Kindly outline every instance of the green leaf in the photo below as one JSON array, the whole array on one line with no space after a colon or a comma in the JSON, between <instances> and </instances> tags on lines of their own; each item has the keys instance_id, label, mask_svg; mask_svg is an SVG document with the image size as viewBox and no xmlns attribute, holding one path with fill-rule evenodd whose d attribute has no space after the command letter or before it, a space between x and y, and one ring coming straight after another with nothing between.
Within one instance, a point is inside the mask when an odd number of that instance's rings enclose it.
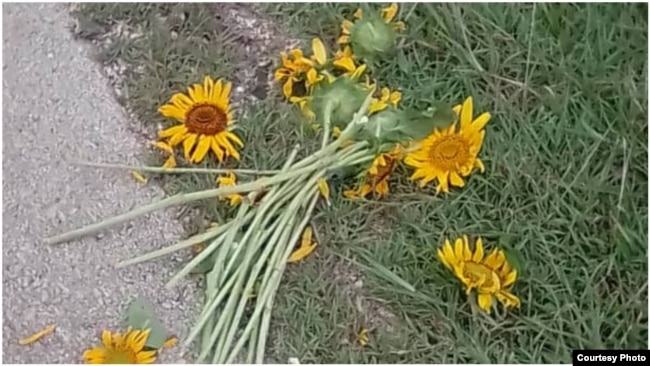
<instances>
[{"instance_id":1,"label":"green leaf","mask_svg":"<svg viewBox=\"0 0 650 366\"><path fill-rule=\"evenodd\" d=\"M454 123L457 117L452 108L444 104L437 103L426 112L407 112L403 122L399 124L400 130L403 134L413 140L420 140L425 138L431 134L436 129L444 129Z\"/></svg>"},{"instance_id":2,"label":"green leaf","mask_svg":"<svg viewBox=\"0 0 650 366\"><path fill-rule=\"evenodd\" d=\"M145 299L141 298L137 298L128 306L126 313L126 322L129 327L140 330L151 330L145 346L150 348L157 349L161 347L167 338L167 332L162 324L156 317L155 312L151 303Z\"/></svg>"},{"instance_id":3,"label":"green leaf","mask_svg":"<svg viewBox=\"0 0 650 366\"><path fill-rule=\"evenodd\" d=\"M215 253L211 255L206 258L200 263L190 271L190 273L195 274L205 274L211 271L214 267L216 259L216 251Z\"/></svg>"}]
</instances>

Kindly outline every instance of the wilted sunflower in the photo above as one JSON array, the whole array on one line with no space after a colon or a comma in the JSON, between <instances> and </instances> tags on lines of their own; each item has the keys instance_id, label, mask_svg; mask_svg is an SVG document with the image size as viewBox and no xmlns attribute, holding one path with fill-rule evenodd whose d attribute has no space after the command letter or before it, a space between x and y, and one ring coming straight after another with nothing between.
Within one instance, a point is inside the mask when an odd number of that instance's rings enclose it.
<instances>
[{"instance_id":1,"label":"wilted sunflower","mask_svg":"<svg viewBox=\"0 0 650 366\"><path fill-rule=\"evenodd\" d=\"M470 250L468 237L466 235L461 238L456 238L453 249L450 241L446 240L443 248L438 250L438 258L447 268L454 272L455 276L465 285L467 295L475 288L478 294L478 304L480 308L489 313L491 309L494 297L506 307L520 307L520 301L510 290L517 277L517 271L510 266L502 250L495 249L485 258L483 244L481 237L476 240L474 253Z\"/></svg>"},{"instance_id":2,"label":"wilted sunflower","mask_svg":"<svg viewBox=\"0 0 650 366\"><path fill-rule=\"evenodd\" d=\"M275 71L274 77L277 82L284 82L283 87L283 93L286 99L290 99L293 94L293 87L294 83L303 80L308 71L314 66L310 59L305 57L300 49L294 49L288 52L290 53L281 52L281 60L282 66Z\"/></svg>"},{"instance_id":3,"label":"wilted sunflower","mask_svg":"<svg viewBox=\"0 0 650 366\"><path fill-rule=\"evenodd\" d=\"M169 138L168 144L173 147L182 142L185 158L191 162L200 163L211 149L220 163L230 156L239 159L240 155L233 142L243 148L243 143L239 137L230 130L234 122L230 107L229 97L232 84L228 82L224 84L221 79L215 82L207 75L203 84L195 84L187 89L189 96L182 93L178 93L172 96L169 104L164 105L158 110L163 116L174 118L182 123L159 132L160 138Z\"/></svg>"},{"instance_id":4,"label":"wilted sunflower","mask_svg":"<svg viewBox=\"0 0 650 366\"><path fill-rule=\"evenodd\" d=\"M236 186L237 182L235 174L230 172L225 175L218 177L217 180L218 185L220 188L227 187ZM230 206L234 206L240 203L243 197L239 194L229 194L221 198L230 201Z\"/></svg>"},{"instance_id":5,"label":"wilted sunflower","mask_svg":"<svg viewBox=\"0 0 650 366\"><path fill-rule=\"evenodd\" d=\"M388 181L390 177L401 157L402 153L402 148L399 145L389 152L378 155L374 160L372 164L365 174L365 181L357 190L345 190L344 195L349 198L355 198L364 197L373 192L380 198L386 197L389 192L389 188Z\"/></svg>"},{"instance_id":6,"label":"wilted sunflower","mask_svg":"<svg viewBox=\"0 0 650 366\"><path fill-rule=\"evenodd\" d=\"M381 89L381 94L380 98L372 98L368 111L369 114L375 113L383 110L387 108L391 104L395 107L397 107L401 99L402 94L398 91L392 91L385 87Z\"/></svg>"},{"instance_id":7,"label":"wilted sunflower","mask_svg":"<svg viewBox=\"0 0 650 366\"><path fill-rule=\"evenodd\" d=\"M351 30L354 25L353 21L344 20L341 26L342 35L338 40L338 44L350 44L350 38ZM399 7L396 3L392 3L390 6L381 9L381 15L384 20L389 25L394 19L397 14ZM405 24L400 21L393 23L393 29L400 31L405 29ZM359 7L352 16L356 19L359 20L363 18L363 12Z\"/></svg>"},{"instance_id":8,"label":"wilted sunflower","mask_svg":"<svg viewBox=\"0 0 650 366\"><path fill-rule=\"evenodd\" d=\"M473 102L471 96L461 105L455 106L454 111L460 116L460 128L455 123L441 131L437 129L428 137L422 141L419 149L407 155L404 163L416 169L411 179L420 181L420 186L424 186L436 178L438 182L436 192L448 192L450 182L452 186L463 187L465 183L462 177L468 177L476 167L483 173L484 166L481 160L477 157L483 142L485 133L483 129L492 116L486 112L473 120Z\"/></svg>"},{"instance_id":9,"label":"wilted sunflower","mask_svg":"<svg viewBox=\"0 0 650 366\"><path fill-rule=\"evenodd\" d=\"M85 363L92 364L149 364L154 362L156 357L157 351L144 351L144 347L151 330L135 330L129 329L124 334L116 333L111 334L111 332L106 330L102 332L102 345L85 351L83 355Z\"/></svg>"}]
</instances>

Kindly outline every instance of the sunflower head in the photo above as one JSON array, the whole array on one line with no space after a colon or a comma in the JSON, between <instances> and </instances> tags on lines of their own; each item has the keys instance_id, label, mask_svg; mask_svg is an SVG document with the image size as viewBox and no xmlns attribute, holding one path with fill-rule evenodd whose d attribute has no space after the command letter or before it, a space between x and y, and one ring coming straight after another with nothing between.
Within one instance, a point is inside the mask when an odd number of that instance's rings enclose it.
<instances>
[{"instance_id":1,"label":"sunflower head","mask_svg":"<svg viewBox=\"0 0 650 366\"><path fill-rule=\"evenodd\" d=\"M508 262L504 252L495 248L487 257L484 252L483 243L481 237L476 240L474 252L470 248L469 241L467 235L456 239L453 246L448 239L442 248L438 250L438 257L445 267L452 271L465 287L468 294L475 289L478 296L478 304L481 309L489 313L495 299L502 303L505 307L519 307L521 301L510 291L517 278L517 272Z\"/></svg>"},{"instance_id":2,"label":"sunflower head","mask_svg":"<svg viewBox=\"0 0 650 366\"><path fill-rule=\"evenodd\" d=\"M404 161L416 170L410 179L420 180L420 185L424 186L434 180L438 181L436 192L448 192L450 182L452 186L463 187L465 183L463 177L469 176L476 167L482 172L485 166L478 157L485 135L484 127L490 119L490 113L484 113L475 119L473 117L473 102L470 96L464 103L453 108L454 112L459 116L460 122L459 126L455 123L448 127L441 129L436 129L427 137L421 141L419 149L409 154Z\"/></svg>"},{"instance_id":3,"label":"sunflower head","mask_svg":"<svg viewBox=\"0 0 650 366\"><path fill-rule=\"evenodd\" d=\"M239 159L240 155L235 145L243 148L243 143L239 137L232 132L234 122L229 100L232 83L223 83L220 79L215 82L207 75L202 84L195 84L188 88L188 94L178 93L173 95L169 103L160 107L159 111L163 116L176 119L179 124L159 132L159 138L166 140L167 145L173 147L182 143L186 161L200 163L211 150L220 163L230 156Z\"/></svg>"},{"instance_id":4,"label":"sunflower head","mask_svg":"<svg viewBox=\"0 0 650 366\"><path fill-rule=\"evenodd\" d=\"M145 351L145 346L150 330L135 330L129 329L124 334L118 333L113 333L105 330L102 334L102 345L88 350L84 352L83 356L85 363L92 364L149 364L154 362L156 357L157 351Z\"/></svg>"},{"instance_id":5,"label":"sunflower head","mask_svg":"<svg viewBox=\"0 0 650 366\"><path fill-rule=\"evenodd\" d=\"M318 85L314 90L312 96L308 101L309 105L309 109L314 117L317 124L324 124L326 116L329 116L332 127L338 127L342 130L352 120L354 115L362 105L369 91L354 79L349 77L340 76L329 81Z\"/></svg>"},{"instance_id":6,"label":"sunflower head","mask_svg":"<svg viewBox=\"0 0 650 366\"><path fill-rule=\"evenodd\" d=\"M361 58L372 62L386 58L394 53L397 35L397 31L405 28L403 22L393 22L399 8L397 4L393 3L392 5L377 12L369 12L366 14L359 9L355 13L356 22L345 20L342 25L342 35L339 39L339 43L344 44L351 44L354 54Z\"/></svg>"},{"instance_id":7,"label":"sunflower head","mask_svg":"<svg viewBox=\"0 0 650 366\"><path fill-rule=\"evenodd\" d=\"M397 166L402 156L402 150L401 146L397 145L390 150L377 155L370 166L362 174L361 184L357 189L344 191L344 195L349 198L354 198L365 197L369 194L374 194L380 198L386 197L389 193L389 186L388 182L391 175Z\"/></svg>"}]
</instances>

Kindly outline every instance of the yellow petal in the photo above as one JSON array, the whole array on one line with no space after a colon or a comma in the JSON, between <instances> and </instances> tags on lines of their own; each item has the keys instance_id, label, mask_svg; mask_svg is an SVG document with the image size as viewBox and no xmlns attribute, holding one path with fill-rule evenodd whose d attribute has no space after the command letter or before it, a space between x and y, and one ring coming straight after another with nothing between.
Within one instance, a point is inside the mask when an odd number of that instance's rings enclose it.
<instances>
[{"instance_id":1,"label":"yellow petal","mask_svg":"<svg viewBox=\"0 0 650 366\"><path fill-rule=\"evenodd\" d=\"M480 159L477 158L475 161L475 165L479 170L481 173L485 171L485 167L483 163Z\"/></svg>"},{"instance_id":2,"label":"yellow petal","mask_svg":"<svg viewBox=\"0 0 650 366\"><path fill-rule=\"evenodd\" d=\"M285 98L290 99L292 95L293 89L293 79L290 77L289 77L283 86L283 93L285 97Z\"/></svg>"},{"instance_id":3,"label":"yellow petal","mask_svg":"<svg viewBox=\"0 0 650 366\"><path fill-rule=\"evenodd\" d=\"M356 198L360 197L359 196L358 192L355 190L345 190L343 193L345 197L353 199Z\"/></svg>"},{"instance_id":4,"label":"yellow petal","mask_svg":"<svg viewBox=\"0 0 650 366\"><path fill-rule=\"evenodd\" d=\"M170 154L173 154L173 150L171 146L166 143L162 141L155 141L157 142L152 142L152 145Z\"/></svg>"},{"instance_id":5,"label":"yellow petal","mask_svg":"<svg viewBox=\"0 0 650 366\"><path fill-rule=\"evenodd\" d=\"M367 67L368 66L364 64L362 65L361 65L349 76L353 79L355 79L362 75L365 71Z\"/></svg>"},{"instance_id":6,"label":"yellow petal","mask_svg":"<svg viewBox=\"0 0 650 366\"><path fill-rule=\"evenodd\" d=\"M327 55L323 42L318 38L314 38L312 41L312 46L313 56L317 63L322 66L326 63L327 59Z\"/></svg>"},{"instance_id":7,"label":"yellow petal","mask_svg":"<svg viewBox=\"0 0 650 366\"><path fill-rule=\"evenodd\" d=\"M405 29L405 23L403 21L400 21L393 23L393 29L396 31L404 31Z\"/></svg>"},{"instance_id":8,"label":"yellow petal","mask_svg":"<svg viewBox=\"0 0 650 366\"><path fill-rule=\"evenodd\" d=\"M457 173L452 171L450 174L449 179L450 177L450 183L454 186L460 187L464 187L465 186L465 182L464 181Z\"/></svg>"},{"instance_id":9,"label":"yellow petal","mask_svg":"<svg viewBox=\"0 0 650 366\"><path fill-rule=\"evenodd\" d=\"M356 19L361 19L363 15L362 9L360 8L358 8L353 15Z\"/></svg>"},{"instance_id":10,"label":"yellow petal","mask_svg":"<svg viewBox=\"0 0 650 366\"><path fill-rule=\"evenodd\" d=\"M484 128L486 124L490 121L491 117L491 115L489 112L485 112L475 119L471 124L471 130L474 131L479 131Z\"/></svg>"},{"instance_id":11,"label":"yellow petal","mask_svg":"<svg viewBox=\"0 0 650 366\"><path fill-rule=\"evenodd\" d=\"M294 263L299 261L305 258L309 255L316 249L317 245L317 244L313 243L315 244L304 247L302 246L293 252L288 260L288 263Z\"/></svg>"},{"instance_id":12,"label":"yellow petal","mask_svg":"<svg viewBox=\"0 0 650 366\"><path fill-rule=\"evenodd\" d=\"M162 168L166 169L171 168L175 168L177 165L174 155L171 155L165 162L162 167Z\"/></svg>"},{"instance_id":13,"label":"yellow petal","mask_svg":"<svg viewBox=\"0 0 650 366\"><path fill-rule=\"evenodd\" d=\"M302 236L300 247L306 247L311 245L313 241L312 239L313 237L313 230L311 226L307 226L304 230Z\"/></svg>"},{"instance_id":14,"label":"yellow petal","mask_svg":"<svg viewBox=\"0 0 650 366\"><path fill-rule=\"evenodd\" d=\"M361 328L361 329L358 336L358 341L361 346L365 346L368 344L369 340L369 333L367 329L365 328Z\"/></svg>"},{"instance_id":15,"label":"yellow petal","mask_svg":"<svg viewBox=\"0 0 650 366\"><path fill-rule=\"evenodd\" d=\"M150 334L151 330L152 329L146 329L148 330L141 331L137 331L133 332L134 336L133 337L132 349L138 352L142 351Z\"/></svg>"},{"instance_id":16,"label":"yellow petal","mask_svg":"<svg viewBox=\"0 0 650 366\"><path fill-rule=\"evenodd\" d=\"M443 253L448 263L454 267L457 265L460 258L456 257L449 240L446 240L443 246Z\"/></svg>"},{"instance_id":17,"label":"yellow petal","mask_svg":"<svg viewBox=\"0 0 650 366\"><path fill-rule=\"evenodd\" d=\"M137 353L137 363L140 364L149 364L154 362L157 351L148 351L144 352L141 352Z\"/></svg>"},{"instance_id":18,"label":"yellow petal","mask_svg":"<svg viewBox=\"0 0 650 366\"><path fill-rule=\"evenodd\" d=\"M183 142L184 154L185 159L189 162L191 154L192 149L195 145L196 144L197 136L196 134L189 134L185 139Z\"/></svg>"},{"instance_id":19,"label":"yellow petal","mask_svg":"<svg viewBox=\"0 0 650 366\"><path fill-rule=\"evenodd\" d=\"M213 89L214 83L212 79L208 76L204 76L204 82L203 87L206 99L210 101L211 99L212 101L213 93Z\"/></svg>"},{"instance_id":20,"label":"yellow petal","mask_svg":"<svg viewBox=\"0 0 650 366\"><path fill-rule=\"evenodd\" d=\"M332 136L335 138L341 137L340 136L342 132L339 127L335 126L332 129ZM319 126L318 124L317 126Z\"/></svg>"},{"instance_id":21,"label":"yellow petal","mask_svg":"<svg viewBox=\"0 0 650 366\"><path fill-rule=\"evenodd\" d=\"M438 249L437 251L438 259L442 262L444 266L451 270L452 268L451 264L448 262L442 250Z\"/></svg>"},{"instance_id":22,"label":"yellow petal","mask_svg":"<svg viewBox=\"0 0 650 366\"><path fill-rule=\"evenodd\" d=\"M224 153L222 149L215 138L211 138L210 145L213 152L216 156L220 163L223 162L224 158Z\"/></svg>"},{"instance_id":23,"label":"yellow petal","mask_svg":"<svg viewBox=\"0 0 650 366\"><path fill-rule=\"evenodd\" d=\"M491 310L492 302L492 295L490 294L479 294L478 297L478 304L481 309L485 311L489 314Z\"/></svg>"},{"instance_id":24,"label":"yellow petal","mask_svg":"<svg viewBox=\"0 0 650 366\"><path fill-rule=\"evenodd\" d=\"M45 336L52 334L55 330L55 325L50 325L44 329L34 334L23 339L19 340L19 344L22 345L28 345L38 341L39 340Z\"/></svg>"},{"instance_id":25,"label":"yellow petal","mask_svg":"<svg viewBox=\"0 0 650 366\"><path fill-rule=\"evenodd\" d=\"M111 334L109 331L105 330L102 333L102 342L105 348L112 349L112 339Z\"/></svg>"},{"instance_id":26,"label":"yellow petal","mask_svg":"<svg viewBox=\"0 0 650 366\"><path fill-rule=\"evenodd\" d=\"M171 348L177 345L178 341L179 340L175 337L170 337L172 338L169 338L165 341L160 349L161 350L165 348Z\"/></svg>"},{"instance_id":27,"label":"yellow petal","mask_svg":"<svg viewBox=\"0 0 650 366\"><path fill-rule=\"evenodd\" d=\"M160 138L164 138L169 137L175 135L180 132L185 130L186 128L185 126L181 124L181 125L172 126L172 127L159 131L158 135L159 135Z\"/></svg>"},{"instance_id":28,"label":"yellow petal","mask_svg":"<svg viewBox=\"0 0 650 366\"><path fill-rule=\"evenodd\" d=\"M351 41L350 40L348 35L344 35L340 37L339 37L337 41L337 43L342 44L347 44Z\"/></svg>"},{"instance_id":29,"label":"yellow petal","mask_svg":"<svg viewBox=\"0 0 650 366\"><path fill-rule=\"evenodd\" d=\"M170 118L174 118L182 122L185 120L185 111L181 109L174 105L168 104L160 107L158 111L162 116Z\"/></svg>"},{"instance_id":30,"label":"yellow petal","mask_svg":"<svg viewBox=\"0 0 650 366\"><path fill-rule=\"evenodd\" d=\"M457 238L454 244L454 253L455 257L461 260L465 260L463 243L461 238Z\"/></svg>"},{"instance_id":31,"label":"yellow petal","mask_svg":"<svg viewBox=\"0 0 650 366\"><path fill-rule=\"evenodd\" d=\"M147 182L147 178L142 175L141 173L134 171L132 171L131 174L137 181L141 183L145 183Z\"/></svg>"},{"instance_id":32,"label":"yellow petal","mask_svg":"<svg viewBox=\"0 0 650 366\"><path fill-rule=\"evenodd\" d=\"M235 133L229 132L228 132L226 136L232 141L236 144L240 146L240 147L244 147L244 143L243 142Z\"/></svg>"},{"instance_id":33,"label":"yellow petal","mask_svg":"<svg viewBox=\"0 0 650 366\"><path fill-rule=\"evenodd\" d=\"M470 126L472 122L473 112L473 99L472 97L468 97L463 104L461 111L461 112L460 120L461 130L463 130Z\"/></svg>"},{"instance_id":34,"label":"yellow petal","mask_svg":"<svg viewBox=\"0 0 650 366\"><path fill-rule=\"evenodd\" d=\"M502 287L506 287L511 285L516 281L517 275L517 271L515 270L511 270L507 275L505 280L502 284Z\"/></svg>"},{"instance_id":35,"label":"yellow petal","mask_svg":"<svg viewBox=\"0 0 650 366\"><path fill-rule=\"evenodd\" d=\"M183 141L187 136L187 130L185 127L184 129L174 135L168 140L168 144L173 147L177 145Z\"/></svg>"},{"instance_id":36,"label":"yellow petal","mask_svg":"<svg viewBox=\"0 0 650 366\"><path fill-rule=\"evenodd\" d=\"M496 295L498 300L504 304L504 306L509 307L513 307L517 308L520 307L520 301L518 297L508 291L504 290L500 290Z\"/></svg>"},{"instance_id":37,"label":"yellow petal","mask_svg":"<svg viewBox=\"0 0 650 366\"><path fill-rule=\"evenodd\" d=\"M229 99L231 90L232 88L232 83L230 82L226 82L223 86L222 92L220 97L222 102L226 102Z\"/></svg>"},{"instance_id":38,"label":"yellow petal","mask_svg":"<svg viewBox=\"0 0 650 366\"><path fill-rule=\"evenodd\" d=\"M467 239L467 238L466 234L463 238L464 257L463 257L465 261L470 261L472 258L472 252L469 246L469 243Z\"/></svg>"},{"instance_id":39,"label":"yellow petal","mask_svg":"<svg viewBox=\"0 0 650 366\"><path fill-rule=\"evenodd\" d=\"M196 163L200 163L205 157L210 147L210 145L212 137L210 136L201 135L199 138L199 142L192 156L192 161Z\"/></svg>"},{"instance_id":40,"label":"yellow petal","mask_svg":"<svg viewBox=\"0 0 650 366\"><path fill-rule=\"evenodd\" d=\"M385 20L387 22L391 22L394 18L396 15L398 11L398 6L396 3L392 3L390 6L385 8L381 10L382 16Z\"/></svg>"},{"instance_id":41,"label":"yellow petal","mask_svg":"<svg viewBox=\"0 0 650 366\"><path fill-rule=\"evenodd\" d=\"M474 262L478 263L482 261L484 256L484 251L482 239L479 236L476 241L476 247L472 259Z\"/></svg>"},{"instance_id":42,"label":"yellow petal","mask_svg":"<svg viewBox=\"0 0 650 366\"><path fill-rule=\"evenodd\" d=\"M318 181L318 188L322 197L325 198L328 203L329 203L330 190L327 182L325 178L320 178Z\"/></svg>"},{"instance_id":43,"label":"yellow petal","mask_svg":"<svg viewBox=\"0 0 650 366\"><path fill-rule=\"evenodd\" d=\"M347 72L354 72L356 68L354 61L349 57L344 57L334 61L333 64L336 67L344 70Z\"/></svg>"}]
</instances>

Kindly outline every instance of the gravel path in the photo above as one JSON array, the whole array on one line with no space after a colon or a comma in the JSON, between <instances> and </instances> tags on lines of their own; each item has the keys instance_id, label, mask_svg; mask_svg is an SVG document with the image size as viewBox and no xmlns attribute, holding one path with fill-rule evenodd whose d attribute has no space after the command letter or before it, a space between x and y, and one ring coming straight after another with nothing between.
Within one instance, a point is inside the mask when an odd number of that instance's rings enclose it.
<instances>
[{"instance_id":1,"label":"gravel path","mask_svg":"<svg viewBox=\"0 0 650 366\"><path fill-rule=\"evenodd\" d=\"M153 302L161 319L174 334L183 337L196 314L199 296L191 280L170 291L163 290L162 285L180 265L182 258L170 258L117 271L111 267L116 261L169 244L180 237L182 229L171 212L153 214L91 238L55 246L44 245L42 239L128 210L133 206L160 199L163 194L156 186L138 184L126 171L102 170L69 165L71 159L98 161L135 163L144 150L145 141L129 131L125 113L115 100L99 66L90 60L90 46L76 42L67 28L71 21L63 4L3 4L3 244L3 362L8 363L79 363L84 350L97 343L102 329L123 330L122 318L125 307L135 296L142 295ZM55 333L32 345L20 346L18 340L51 324L57 324ZM179 362L179 347L164 352L161 362Z\"/></svg>"}]
</instances>

